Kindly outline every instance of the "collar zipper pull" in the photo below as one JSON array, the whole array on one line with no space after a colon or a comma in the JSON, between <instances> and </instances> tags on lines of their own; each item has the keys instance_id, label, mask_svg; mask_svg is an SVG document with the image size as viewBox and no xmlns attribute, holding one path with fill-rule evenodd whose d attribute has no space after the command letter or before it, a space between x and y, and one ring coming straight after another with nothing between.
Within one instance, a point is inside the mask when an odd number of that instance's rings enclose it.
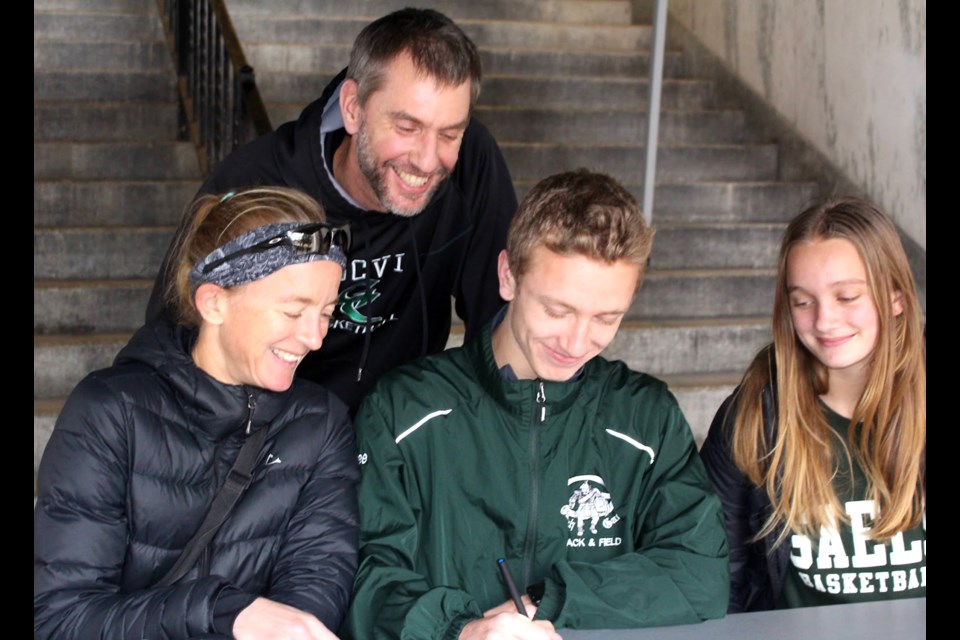
<instances>
[{"instance_id":1,"label":"collar zipper pull","mask_svg":"<svg viewBox=\"0 0 960 640\"><path fill-rule=\"evenodd\" d=\"M540 421L542 424L545 420L545 414L546 410L545 405L545 396L544 389L542 381L539 382L539 387L536 398L537 403L540 409Z\"/></svg>"},{"instance_id":2,"label":"collar zipper pull","mask_svg":"<svg viewBox=\"0 0 960 640\"><path fill-rule=\"evenodd\" d=\"M248 413L245 430L246 435L249 435L251 432L252 422L254 411L256 407L256 400L253 394L249 391L247 392L248 400Z\"/></svg>"}]
</instances>

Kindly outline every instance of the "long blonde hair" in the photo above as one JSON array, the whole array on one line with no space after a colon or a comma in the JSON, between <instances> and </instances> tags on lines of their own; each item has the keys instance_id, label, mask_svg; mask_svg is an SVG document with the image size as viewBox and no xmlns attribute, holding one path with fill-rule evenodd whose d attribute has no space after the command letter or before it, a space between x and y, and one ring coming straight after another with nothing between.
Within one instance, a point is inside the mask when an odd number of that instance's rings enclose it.
<instances>
[{"instance_id":1,"label":"long blonde hair","mask_svg":"<svg viewBox=\"0 0 960 640\"><path fill-rule=\"evenodd\" d=\"M793 530L819 539L820 527L848 521L831 482L837 470L835 433L829 426L817 397L828 392L828 369L799 342L792 320L786 278L788 251L798 243L839 237L853 243L864 265L868 286L878 312L878 338L869 363L867 384L851 418L847 441L840 443L849 461L851 454L860 463L867 481L866 497L875 501L879 512L872 525L871 538L884 540L919 523L925 510L925 462L926 392L924 323L914 281L902 244L891 221L871 203L857 198L841 198L810 207L793 219L784 233L780 251L773 315L773 344L761 351L747 370L738 393L732 450L735 463L756 486L764 488L774 507L758 537L778 531L778 544ZM764 426L763 388L769 385L776 390L776 424L772 441ZM894 295L901 296L903 311L897 316L891 303Z\"/></svg>"}]
</instances>

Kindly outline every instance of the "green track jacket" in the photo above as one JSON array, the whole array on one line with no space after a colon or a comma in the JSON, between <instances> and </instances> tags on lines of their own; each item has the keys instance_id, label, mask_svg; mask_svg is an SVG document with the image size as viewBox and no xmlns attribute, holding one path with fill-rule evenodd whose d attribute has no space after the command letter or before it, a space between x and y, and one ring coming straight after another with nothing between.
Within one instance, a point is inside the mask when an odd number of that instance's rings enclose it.
<instances>
[{"instance_id":1,"label":"green track jacket","mask_svg":"<svg viewBox=\"0 0 960 640\"><path fill-rule=\"evenodd\" d=\"M543 581L546 587L536 618L552 620L557 628L623 628L688 623L724 616L728 599L728 552L720 504L708 480L689 427L674 397L662 381L597 356L586 364L580 377L566 383L504 380L493 359L489 326L474 342L388 372L363 402L355 421L363 475L359 490L361 525L360 566L342 636L355 639L396 638L433 640L458 637L463 625L510 598L498 572L497 559L505 557L520 588Z\"/></svg>"}]
</instances>

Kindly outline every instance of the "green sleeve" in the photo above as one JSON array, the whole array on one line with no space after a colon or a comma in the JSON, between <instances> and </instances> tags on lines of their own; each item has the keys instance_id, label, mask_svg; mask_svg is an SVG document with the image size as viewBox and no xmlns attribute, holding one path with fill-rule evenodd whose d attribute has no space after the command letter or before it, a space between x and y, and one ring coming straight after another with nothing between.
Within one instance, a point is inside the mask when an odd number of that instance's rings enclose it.
<instances>
[{"instance_id":1,"label":"green sleeve","mask_svg":"<svg viewBox=\"0 0 960 640\"><path fill-rule=\"evenodd\" d=\"M689 427L672 397L661 414L661 444L651 468L652 473L637 504L630 509L638 523L634 551L597 564L563 561L553 566L545 581L545 592L535 618L552 620L558 628L628 628L690 623L723 616L726 612L729 590L728 551L720 503L708 480Z\"/></svg>"},{"instance_id":2,"label":"green sleeve","mask_svg":"<svg viewBox=\"0 0 960 640\"><path fill-rule=\"evenodd\" d=\"M405 463L395 440L391 412L382 410L380 396L375 392L364 400L355 420L362 473L359 489L360 519L360 565L354 584L354 596L341 632L344 639L367 640L385 638L400 638L402 632L404 640L456 639L466 622L483 616L477 601L462 590L432 584L417 564L420 533L417 518L420 508L417 491L410 490L415 481L405 474Z\"/></svg>"}]
</instances>

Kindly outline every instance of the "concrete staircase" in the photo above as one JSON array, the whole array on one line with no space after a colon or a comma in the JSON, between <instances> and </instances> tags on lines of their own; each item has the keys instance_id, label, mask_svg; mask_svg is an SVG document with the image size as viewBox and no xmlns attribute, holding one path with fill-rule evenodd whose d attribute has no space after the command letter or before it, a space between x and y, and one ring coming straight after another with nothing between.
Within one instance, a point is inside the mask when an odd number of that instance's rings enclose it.
<instances>
[{"instance_id":1,"label":"concrete staircase","mask_svg":"<svg viewBox=\"0 0 960 640\"><path fill-rule=\"evenodd\" d=\"M154 0L38 0L35 5L35 469L64 398L85 373L108 364L141 322L153 276L182 211L200 184L196 155L189 142L179 141L174 73ZM658 232L648 276L635 306L607 354L668 380L700 441L721 399L731 390L752 355L767 339L776 246L785 221L818 192L814 182L780 181L778 146L755 137L742 111L717 108L712 81L685 76L683 51L671 51L666 58L654 223ZM651 26L632 25L630 0L438 0L430 4L457 20L480 47L486 71L477 114L499 139L521 198L538 179L556 171L583 166L615 174L641 199ZM410 3L401 1L227 0L227 5L275 125L293 118L346 63L354 35L371 20Z\"/></svg>"},{"instance_id":2,"label":"concrete staircase","mask_svg":"<svg viewBox=\"0 0 960 640\"><path fill-rule=\"evenodd\" d=\"M192 143L179 140L176 80L155 0L39 0L34 3L34 221L34 307L35 471L63 400L80 378L91 370L108 365L142 319L154 275L184 207L199 187L199 167Z\"/></svg>"},{"instance_id":3,"label":"concrete staircase","mask_svg":"<svg viewBox=\"0 0 960 640\"><path fill-rule=\"evenodd\" d=\"M780 181L778 146L754 137L742 111L717 108L711 80L685 76L683 51L671 50L665 58L654 225L658 230L648 275L633 310L607 354L668 380L701 442L720 402L730 392L755 351L769 339L769 322L776 251L785 222L818 192L814 182ZM630 0L490 0L439 0L429 4L457 21L481 49L485 76L476 114L493 132L502 147L521 198L538 179L555 172L582 166L608 172L624 182L642 203L651 25L632 25ZM346 65L354 36L371 20L410 3L399 0L357 0L347 3L325 0L227 0L231 15L274 124L295 119L303 107L318 96L330 78ZM450 344L459 344L460 335L453 335Z\"/></svg>"}]
</instances>

